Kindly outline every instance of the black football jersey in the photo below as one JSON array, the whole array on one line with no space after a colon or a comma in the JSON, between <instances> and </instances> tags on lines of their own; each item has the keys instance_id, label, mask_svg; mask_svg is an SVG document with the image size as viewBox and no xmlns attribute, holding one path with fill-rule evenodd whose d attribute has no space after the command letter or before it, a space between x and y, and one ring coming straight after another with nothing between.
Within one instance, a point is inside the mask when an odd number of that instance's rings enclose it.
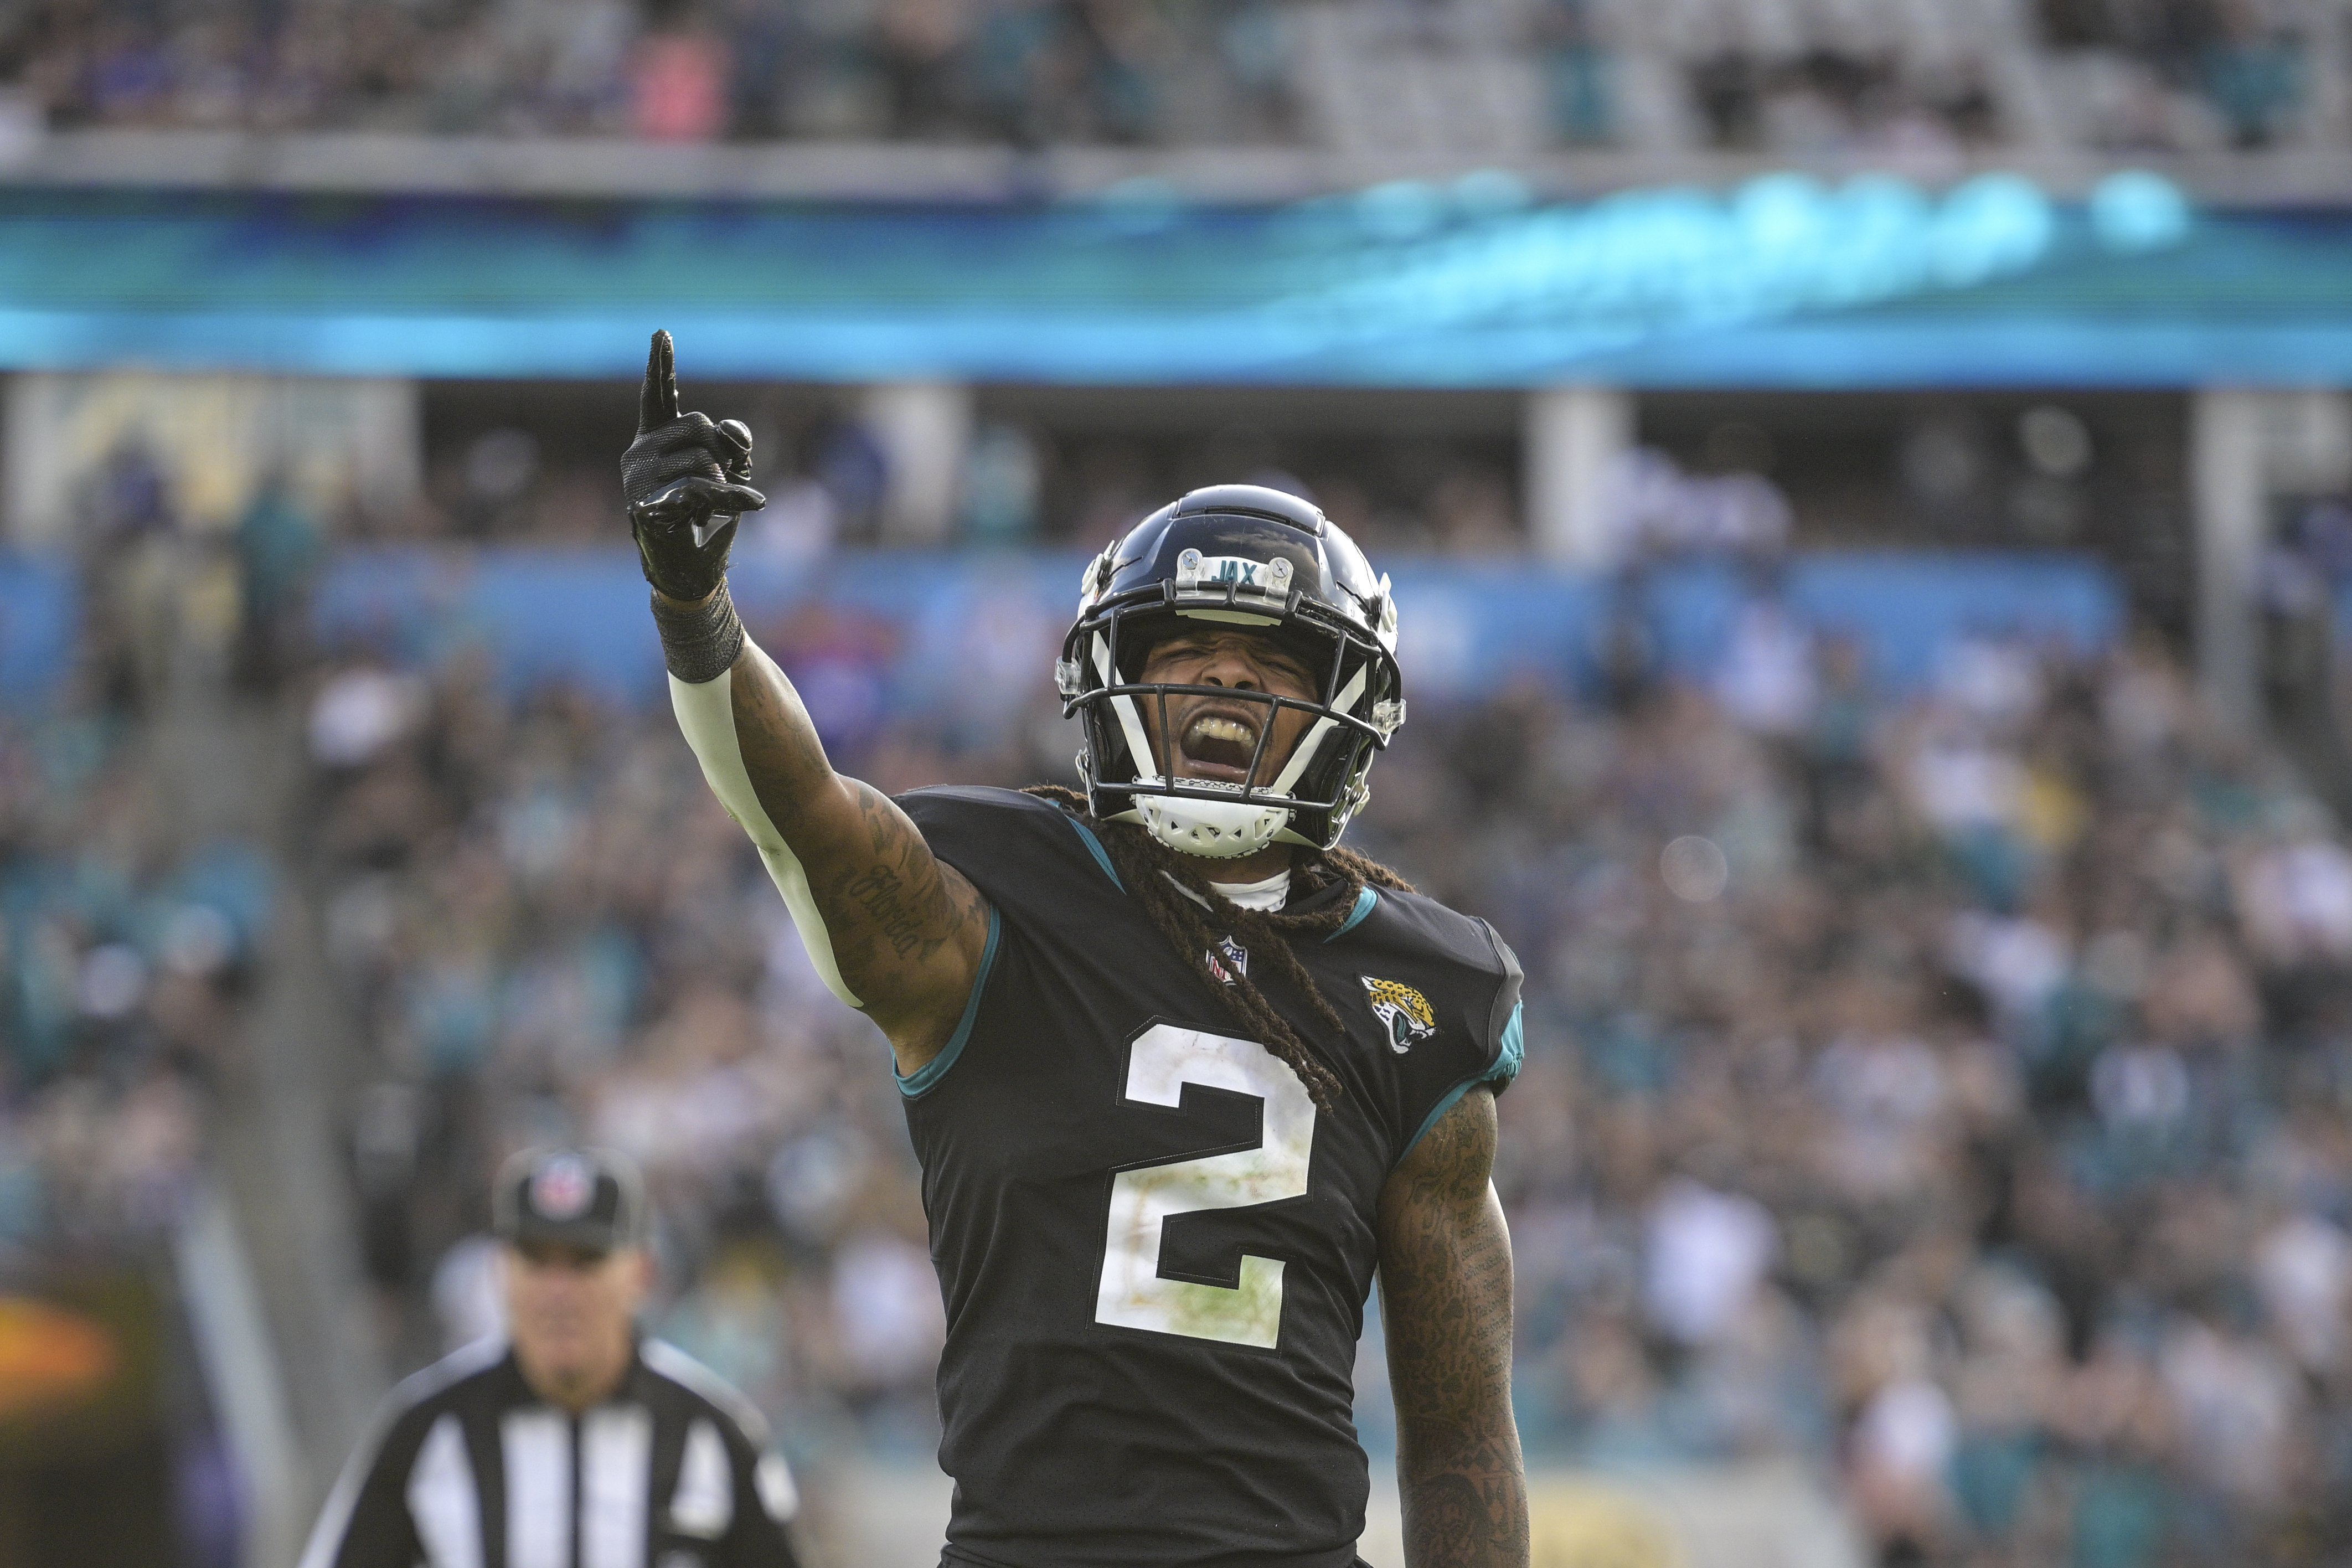
<instances>
[{"instance_id":1,"label":"black football jersey","mask_svg":"<svg viewBox=\"0 0 2352 1568\"><path fill-rule=\"evenodd\" d=\"M1250 975L1345 1085L1344 1104L1319 1112L1293 1070L1255 1040L1195 976L1203 958L1248 968L1254 956L1229 941L1214 955L1180 955L1125 890L1090 829L1054 803L1001 789L915 791L899 801L939 856L971 879L992 907L982 972L957 1031L940 1056L901 1083L949 1323L940 1373L943 1467L957 1483L946 1558L987 1568L1165 1568L1270 1564L1346 1568L1362 1529L1369 1470L1352 1423L1352 1366L1377 1258L1375 1215L1382 1183L1430 1124L1475 1084L1507 1085L1519 1065L1518 966L1489 927L1417 895L1367 890L1334 937L1295 944L1299 959L1348 1026L1338 1039L1266 965Z\"/></svg>"}]
</instances>

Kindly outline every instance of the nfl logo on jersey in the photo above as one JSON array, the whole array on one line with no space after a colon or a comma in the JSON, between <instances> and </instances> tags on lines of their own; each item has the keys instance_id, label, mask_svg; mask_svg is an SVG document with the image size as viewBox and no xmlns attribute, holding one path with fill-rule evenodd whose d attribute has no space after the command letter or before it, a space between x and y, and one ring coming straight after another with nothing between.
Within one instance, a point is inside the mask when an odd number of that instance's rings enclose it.
<instances>
[{"instance_id":1,"label":"nfl logo on jersey","mask_svg":"<svg viewBox=\"0 0 2352 1568\"><path fill-rule=\"evenodd\" d=\"M1228 935L1221 939L1218 951L1205 954L1208 968L1214 978L1225 984L1233 984L1236 974L1246 976L1248 951Z\"/></svg>"}]
</instances>

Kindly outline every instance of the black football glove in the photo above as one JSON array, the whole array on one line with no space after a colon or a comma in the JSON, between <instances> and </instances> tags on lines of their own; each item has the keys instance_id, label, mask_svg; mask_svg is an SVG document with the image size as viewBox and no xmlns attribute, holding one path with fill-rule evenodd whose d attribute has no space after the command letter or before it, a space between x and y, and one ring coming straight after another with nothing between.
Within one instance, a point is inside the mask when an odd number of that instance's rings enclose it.
<instances>
[{"instance_id":1,"label":"black football glove","mask_svg":"<svg viewBox=\"0 0 2352 1568\"><path fill-rule=\"evenodd\" d=\"M667 331L654 332L641 396L638 433L621 460L622 485L645 577L660 594L688 603L707 596L723 581L740 513L764 509L766 498L749 485L752 438L747 426L732 418L715 424L700 412L679 415L673 342Z\"/></svg>"}]
</instances>

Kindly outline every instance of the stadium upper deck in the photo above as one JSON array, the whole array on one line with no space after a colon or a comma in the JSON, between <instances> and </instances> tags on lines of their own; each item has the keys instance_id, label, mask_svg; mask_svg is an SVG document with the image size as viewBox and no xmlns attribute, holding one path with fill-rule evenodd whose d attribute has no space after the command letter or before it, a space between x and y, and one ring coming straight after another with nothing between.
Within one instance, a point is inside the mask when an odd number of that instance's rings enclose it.
<instances>
[{"instance_id":1,"label":"stadium upper deck","mask_svg":"<svg viewBox=\"0 0 2352 1568\"><path fill-rule=\"evenodd\" d=\"M22 0L0 9L0 162L16 178L613 191L935 195L1089 187L1146 172L1207 197L1282 197L1402 173L1505 163L1565 191L1722 173L1748 163L1884 166L1934 180L1992 161L2063 186L2121 158L2169 163L2203 197L2247 201L2333 198L2345 189L2347 5L2335 0L1204 0L1114 5L1081 0L423 0L411 4Z\"/></svg>"}]
</instances>

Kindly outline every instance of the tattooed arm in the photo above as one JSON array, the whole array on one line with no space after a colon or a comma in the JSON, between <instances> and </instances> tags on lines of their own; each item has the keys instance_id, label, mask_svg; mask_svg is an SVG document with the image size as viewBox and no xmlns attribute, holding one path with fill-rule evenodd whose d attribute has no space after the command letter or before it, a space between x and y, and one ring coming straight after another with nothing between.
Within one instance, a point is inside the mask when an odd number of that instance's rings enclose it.
<instances>
[{"instance_id":1,"label":"tattooed arm","mask_svg":"<svg viewBox=\"0 0 2352 1568\"><path fill-rule=\"evenodd\" d=\"M1527 1568L1529 1544L1524 1469L1511 1403L1512 1264L1507 1229L1490 1181L1496 1131L1495 1102L1487 1088L1474 1088L1425 1134L1384 1185L1379 1210L1381 1301L1398 1425L1398 1461L1407 1568Z\"/></svg>"},{"instance_id":2,"label":"tattooed arm","mask_svg":"<svg viewBox=\"0 0 2352 1568\"><path fill-rule=\"evenodd\" d=\"M964 1008L986 944L988 906L962 874L935 859L916 826L880 792L834 772L803 705L784 676L746 635L729 597L724 576L739 515L766 504L750 485L751 435L741 424L679 413L673 346L667 332L655 333L641 397L638 436L622 460L623 487L668 668L673 709L713 791L757 846L821 974L838 996L871 1016L891 1039L900 1072L911 1074L938 1056Z\"/></svg>"},{"instance_id":3,"label":"tattooed arm","mask_svg":"<svg viewBox=\"0 0 2352 1568\"><path fill-rule=\"evenodd\" d=\"M986 942L987 903L961 872L935 858L919 831L891 800L871 786L834 772L796 691L769 657L746 637L733 665L706 690L672 679L673 705L716 793L757 844L819 969L838 994L867 1013L891 1039L900 1073L913 1074L941 1050L966 1005Z\"/></svg>"}]
</instances>

